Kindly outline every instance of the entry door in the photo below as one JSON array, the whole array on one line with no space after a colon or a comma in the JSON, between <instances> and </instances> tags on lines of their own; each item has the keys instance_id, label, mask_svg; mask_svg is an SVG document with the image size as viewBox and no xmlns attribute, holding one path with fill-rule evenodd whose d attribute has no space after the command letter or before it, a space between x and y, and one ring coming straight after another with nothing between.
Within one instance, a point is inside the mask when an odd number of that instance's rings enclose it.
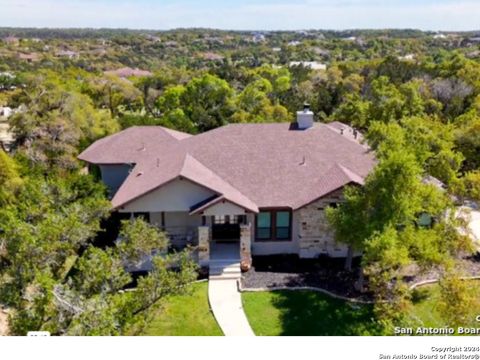
<instances>
[{"instance_id":1,"label":"entry door","mask_svg":"<svg viewBox=\"0 0 480 360\"><path fill-rule=\"evenodd\" d=\"M212 239L218 242L232 242L239 241L240 237L240 224L244 223L245 219L244 215L236 216L230 216L227 215L223 216L212 216Z\"/></svg>"}]
</instances>

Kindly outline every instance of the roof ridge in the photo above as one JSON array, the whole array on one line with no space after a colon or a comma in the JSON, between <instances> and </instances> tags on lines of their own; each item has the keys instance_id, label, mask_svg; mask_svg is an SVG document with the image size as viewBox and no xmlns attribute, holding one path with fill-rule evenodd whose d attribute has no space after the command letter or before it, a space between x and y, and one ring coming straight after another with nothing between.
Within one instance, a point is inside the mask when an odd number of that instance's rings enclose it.
<instances>
[{"instance_id":1,"label":"roof ridge","mask_svg":"<svg viewBox=\"0 0 480 360\"><path fill-rule=\"evenodd\" d=\"M186 151L185 155L184 162L182 165L182 170L181 168L180 172L182 171L188 156L189 157L198 163L203 167L209 171L223 181L229 185L233 188L237 190L239 193L248 198L246 195L245 195L232 184L228 181L222 177L214 171L199 160L194 156L187 151Z\"/></svg>"},{"instance_id":2,"label":"roof ridge","mask_svg":"<svg viewBox=\"0 0 480 360\"><path fill-rule=\"evenodd\" d=\"M340 136L340 138L345 139L351 143L353 143L365 149L369 149L369 148L368 144L358 141L358 139L348 137L339 133L338 129L334 128L330 124L336 123L344 125L346 127L353 129L352 127L344 123L337 121L330 123L320 123L321 126L336 134ZM360 135L362 135L361 132Z\"/></svg>"},{"instance_id":3,"label":"roof ridge","mask_svg":"<svg viewBox=\"0 0 480 360\"><path fill-rule=\"evenodd\" d=\"M184 161L182 165L182 167L180 171L180 175L183 176L192 181L196 181L195 179L188 176L184 175L183 171L185 167L187 160L187 159L191 159L196 162L205 169L215 176L220 180L227 185L241 196L243 197L251 203L256 206L256 203L252 200L235 186L207 166L200 161L194 156L187 151L185 154ZM229 198L223 193L221 193L219 194L227 199ZM215 190L206 185L203 185L213 190Z\"/></svg>"},{"instance_id":4,"label":"roof ridge","mask_svg":"<svg viewBox=\"0 0 480 360\"><path fill-rule=\"evenodd\" d=\"M355 172L342 164L337 162L335 162L335 165L340 168L341 171L351 180L360 184L364 184L364 178L360 175Z\"/></svg>"}]
</instances>

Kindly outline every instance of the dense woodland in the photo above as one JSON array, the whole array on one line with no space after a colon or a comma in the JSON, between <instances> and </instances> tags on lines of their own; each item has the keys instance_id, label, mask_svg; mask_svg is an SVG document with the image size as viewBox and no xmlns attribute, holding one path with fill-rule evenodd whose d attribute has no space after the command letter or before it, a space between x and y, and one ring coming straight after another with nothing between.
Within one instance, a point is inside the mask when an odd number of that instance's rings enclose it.
<instances>
[{"instance_id":1,"label":"dense woodland","mask_svg":"<svg viewBox=\"0 0 480 360\"><path fill-rule=\"evenodd\" d=\"M169 249L165 235L141 220L124 222L121 229L125 241L118 247L97 247L94 241L110 213L107 192L94 174L87 175L76 155L97 139L134 125L160 125L190 133L204 132L229 123L293 121L295 112L309 102L319 122L341 121L360 130L377 155L378 164L362 188L346 189L346 203L328 212L338 240L364 252L360 267L352 266L351 258L346 260L346 269L358 273L358 286L367 290L377 300L376 316L388 335L392 327L413 322L405 315L412 296L403 281L406 269L415 266L417 272L437 271L441 274L442 304L449 322L456 325L467 319L475 301L461 280L463 260L474 252L471 240L456 229L465 225L455 216L455 208L466 201L480 202L480 40L475 33L426 33L414 30L373 31L233 32L199 29L162 32L117 30L0 29L0 105L15 109L7 121L15 140L8 152L0 151L0 303L10 308L10 332L23 335L29 330L48 330L55 334L122 334L133 324L142 323L142 311L171 293L179 292L198 275L196 267L189 259L191 250L156 257L154 271L136 281L136 291L122 291L133 280L122 265L125 258L134 261L155 249ZM313 61L327 65L324 71L302 66L289 66L291 61ZM418 222L422 213L433 219L427 227ZM431 177L442 181L444 189L432 185Z\"/></svg>"}]
</instances>

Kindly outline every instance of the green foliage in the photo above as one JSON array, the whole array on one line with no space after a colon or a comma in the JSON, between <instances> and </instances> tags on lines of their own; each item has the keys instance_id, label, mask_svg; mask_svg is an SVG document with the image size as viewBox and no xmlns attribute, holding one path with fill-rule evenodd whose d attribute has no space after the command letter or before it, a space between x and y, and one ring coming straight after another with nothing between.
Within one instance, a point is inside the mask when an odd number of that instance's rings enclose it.
<instances>
[{"instance_id":1,"label":"green foliage","mask_svg":"<svg viewBox=\"0 0 480 360\"><path fill-rule=\"evenodd\" d=\"M456 175L461 163L460 155L453 151L453 136L437 136L445 129L433 121L420 118L405 118L398 122L373 122L366 137L376 152L379 163L367 178L364 187L349 188L345 193L345 202L335 209L328 209L327 216L335 229L337 240L363 252L361 276L359 282L361 288L364 274L368 279L368 287L374 294L377 301L375 305L375 314L386 333L391 333L394 326L408 325L409 319L406 315L411 307L409 291L403 281L403 269L410 264L417 264L423 269L446 264L460 253L466 251L471 251L471 241L458 233L459 222L451 215L444 215L454 213L451 202L445 192L423 180L426 173L441 174L449 180L456 181ZM418 220L421 214L427 214L436 220L435 224L429 228L421 227ZM444 163L436 160L440 158L450 158Z\"/></svg>"},{"instance_id":2,"label":"green foliage","mask_svg":"<svg viewBox=\"0 0 480 360\"><path fill-rule=\"evenodd\" d=\"M280 105L273 105L269 97L274 90L272 84L267 80L262 78L248 85L238 97L237 102L238 111L232 116L232 122L244 122L248 123L267 122L282 122L289 121L290 117L286 108Z\"/></svg>"},{"instance_id":3,"label":"green foliage","mask_svg":"<svg viewBox=\"0 0 480 360\"><path fill-rule=\"evenodd\" d=\"M164 233L159 232L157 227L142 220L122 220L122 228L119 235L121 240L117 247L122 258L129 262L138 262L142 260L147 256L151 255L154 250L161 252L167 250L168 240Z\"/></svg>"},{"instance_id":4,"label":"green foliage","mask_svg":"<svg viewBox=\"0 0 480 360\"><path fill-rule=\"evenodd\" d=\"M95 247L89 247L84 254L80 257L75 266L76 272L72 279L75 290L82 295L87 297L102 293L114 293L120 290L133 280L124 270L122 260L110 249L103 250Z\"/></svg>"},{"instance_id":5,"label":"green foliage","mask_svg":"<svg viewBox=\"0 0 480 360\"><path fill-rule=\"evenodd\" d=\"M119 126L107 113L96 110L91 99L86 95L80 93L75 83L70 79L63 79L58 75L50 71L43 71L38 74L26 77L27 85L19 95L17 101L22 102L24 109L14 115L10 121L18 146L32 164L36 165L40 164L48 168L56 168L71 169L76 166L76 156L81 145L117 131Z\"/></svg>"},{"instance_id":6,"label":"green foliage","mask_svg":"<svg viewBox=\"0 0 480 360\"><path fill-rule=\"evenodd\" d=\"M212 75L207 74L199 78L192 79L186 86L185 92L181 96L182 104L186 104L183 109L186 115L200 131L206 131L226 124L234 111L234 106L233 99L234 91L226 81Z\"/></svg>"},{"instance_id":7,"label":"green foliage","mask_svg":"<svg viewBox=\"0 0 480 360\"><path fill-rule=\"evenodd\" d=\"M22 183L19 173L19 167L15 161L15 160L10 157L4 151L0 150L0 205L10 202L13 200L15 193L20 187Z\"/></svg>"},{"instance_id":8,"label":"green foliage","mask_svg":"<svg viewBox=\"0 0 480 360\"><path fill-rule=\"evenodd\" d=\"M98 103L99 104L108 108L112 118L116 118L123 110L132 110L140 108L142 104L142 94L140 90L135 87L133 83L128 80L112 75L107 74L102 78L95 78L90 81L89 86L86 90Z\"/></svg>"},{"instance_id":9,"label":"green foliage","mask_svg":"<svg viewBox=\"0 0 480 360\"><path fill-rule=\"evenodd\" d=\"M464 326L472 322L472 320L477 315L477 311L480 306L480 301L477 295L472 289L468 282L460 279L458 275L458 271L450 270L445 273L439 284L440 286L440 293L439 310L448 325L453 327L460 326Z\"/></svg>"}]
</instances>

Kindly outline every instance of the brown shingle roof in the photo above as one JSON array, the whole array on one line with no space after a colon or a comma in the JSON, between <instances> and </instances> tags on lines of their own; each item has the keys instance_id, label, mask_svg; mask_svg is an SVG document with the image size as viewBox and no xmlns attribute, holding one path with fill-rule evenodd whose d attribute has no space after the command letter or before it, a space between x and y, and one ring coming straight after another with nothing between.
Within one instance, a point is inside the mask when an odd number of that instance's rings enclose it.
<instances>
[{"instance_id":1,"label":"brown shingle roof","mask_svg":"<svg viewBox=\"0 0 480 360\"><path fill-rule=\"evenodd\" d=\"M209 188L224 198L252 211L265 207L285 206L297 209L349 183L363 184L363 180L375 164L374 154L352 137L349 126L338 123L328 125L319 123L306 130L296 130L288 123L273 124L233 124L194 136L159 127L134 127L96 142L80 155L80 159L97 164L136 163L135 168L112 200L114 207L119 207L180 176ZM339 134L341 126L345 129L343 135Z\"/></svg>"}]
</instances>

